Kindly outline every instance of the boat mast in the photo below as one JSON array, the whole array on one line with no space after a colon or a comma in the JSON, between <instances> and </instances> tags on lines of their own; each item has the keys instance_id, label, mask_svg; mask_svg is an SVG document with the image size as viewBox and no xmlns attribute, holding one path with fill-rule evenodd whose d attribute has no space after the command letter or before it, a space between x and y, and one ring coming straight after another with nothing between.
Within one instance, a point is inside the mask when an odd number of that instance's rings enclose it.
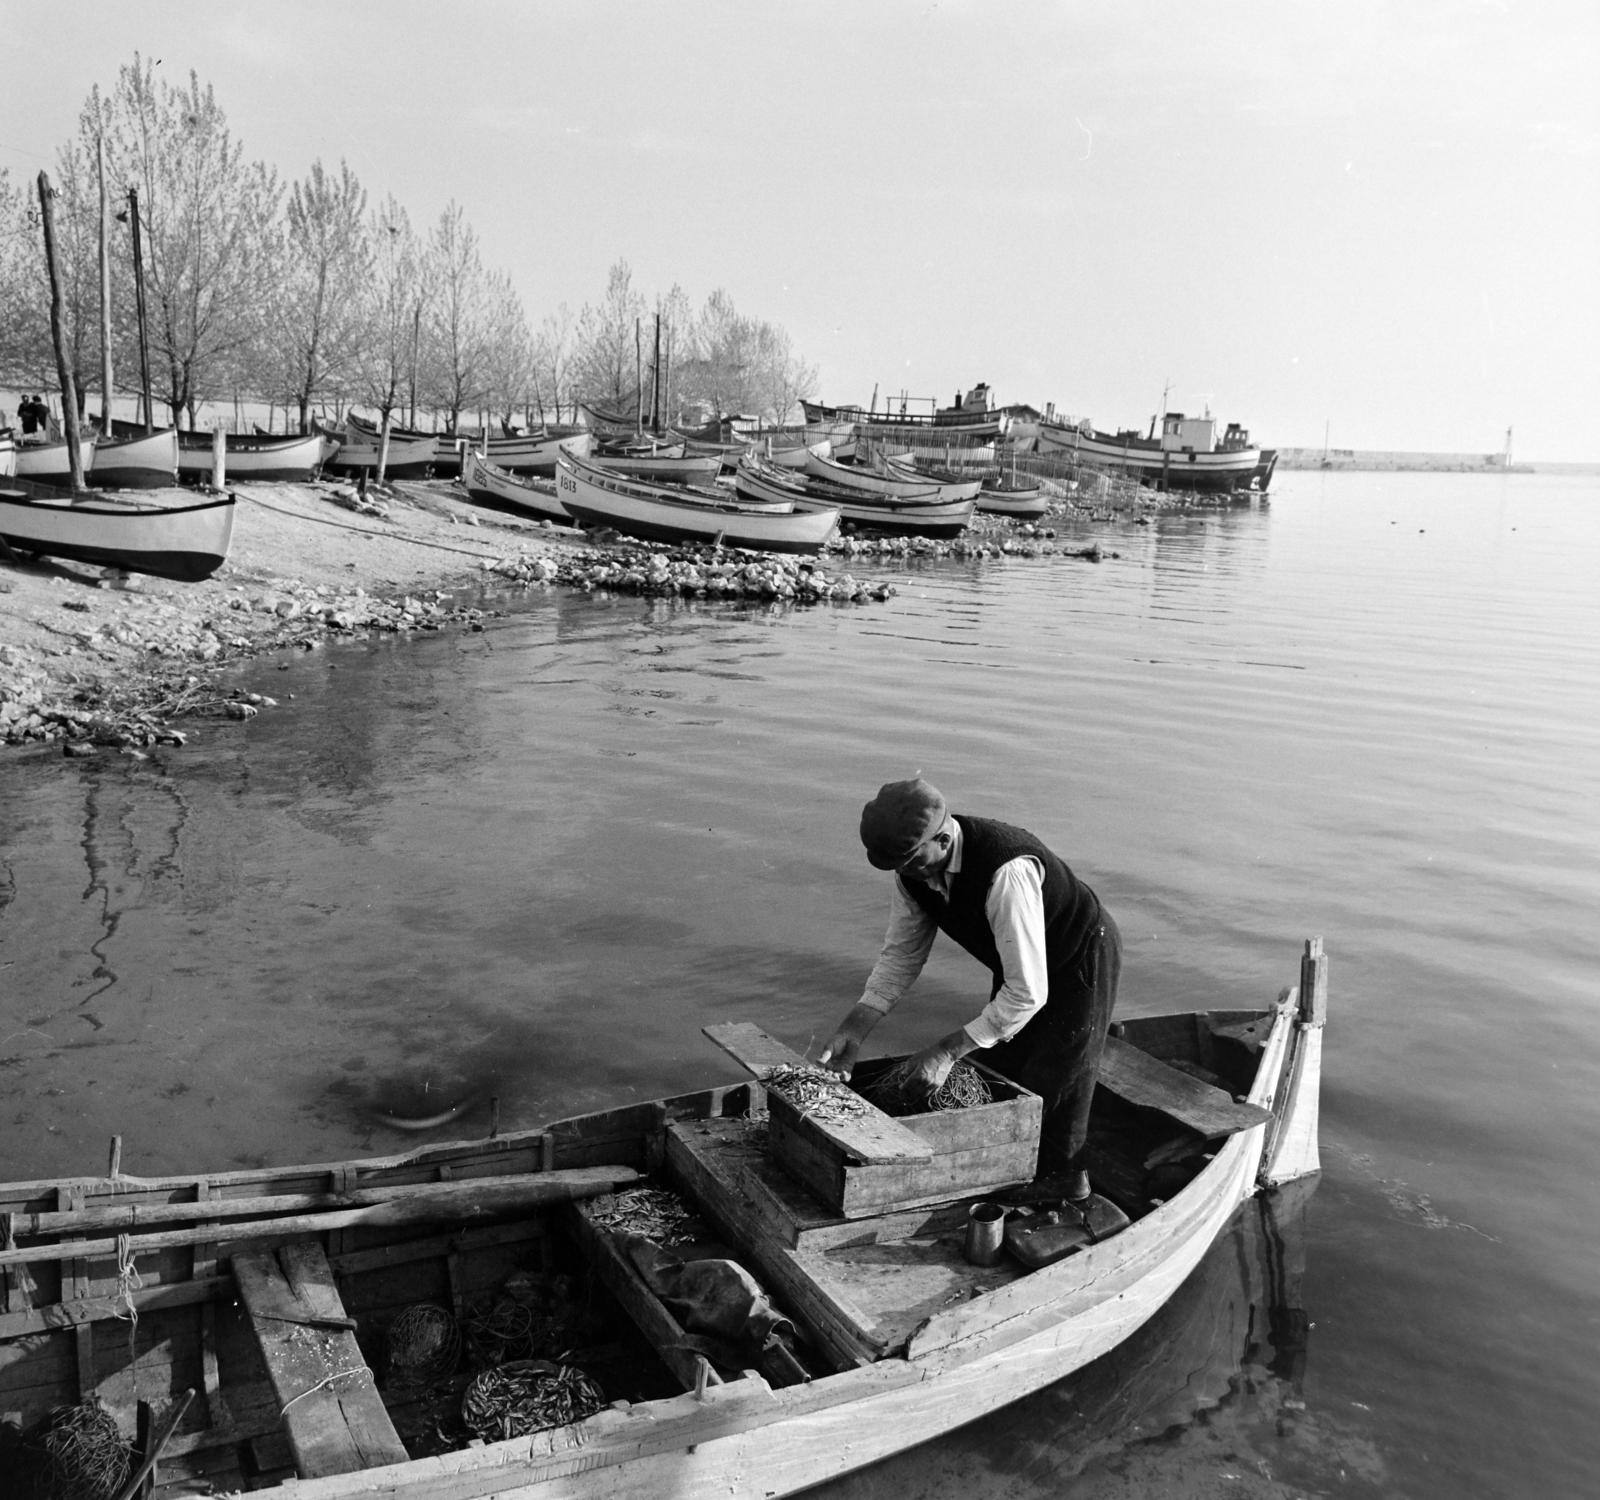
<instances>
[{"instance_id":1,"label":"boat mast","mask_svg":"<svg viewBox=\"0 0 1600 1500\"><path fill-rule=\"evenodd\" d=\"M96 94L97 125L96 150L100 216L99 231L100 314L102 406L101 427L102 439L112 441L113 372L112 368L110 262L109 253L110 231L110 210L106 185L103 132L99 120L99 101Z\"/></svg>"},{"instance_id":2,"label":"boat mast","mask_svg":"<svg viewBox=\"0 0 1600 1500\"><path fill-rule=\"evenodd\" d=\"M661 433L661 406L660 375L661 345L661 323L659 311L655 314L655 336L652 372L652 429L655 435L659 437Z\"/></svg>"},{"instance_id":3,"label":"boat mast","mask_svg":"<svg viewBox=\"0 0 1600 1500\"><path fill-rule=\"evenodd\" d=\"M642 436L643 416L642 360L642 333L641 320L636 317L636 438Z\"/></svg>"},{"instance_id":4,"label":"boat mast","mask_svg":"<svg viewBox=\"0 0 1600 1500\"><path fill-rule=\"evenodd\" d=\"M128 191L140 353L144 427L147 435L153 432L153 414L142 263L140 216L137 189L131 186Z\"/></svg>"},{"instance_id":5,"label":"boat mast","mask_svg":"<svg viewBox=\"0 0 1600 1500\"><path fill-rule=\"evenodd\" d=\"M52 200L54 196L46 171L41 170L37 180L46 262L51 295L50 310L51 331L63 404L63 428L66 437L71 487L75 495L84 488L84 477L78 418L76 382L66 356L66 346L63 329L63 300L58 263Z\"/></svg>"}]
</instances>

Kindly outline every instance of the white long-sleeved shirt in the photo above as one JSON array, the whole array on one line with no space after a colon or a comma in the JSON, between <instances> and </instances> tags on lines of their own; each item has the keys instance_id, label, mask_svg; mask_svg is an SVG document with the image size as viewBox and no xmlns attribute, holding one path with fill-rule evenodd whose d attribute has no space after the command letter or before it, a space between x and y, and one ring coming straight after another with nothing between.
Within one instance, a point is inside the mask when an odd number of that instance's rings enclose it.
<instances>
[{"instance_id":1,"label":"white long-sleeved shirt","mask_svg":"<svg viewBox=\"0 0 1600 1500\"><path fill-rule=\"evenodd\" d=\"M1016 1034L1049 999L1042 889L1044 874L1041 862L1022 854L998 868L985 899L985 911L1002 962L1003 984L978 1017L963 1027L976 1046L985 1049ZM860 1003L884 1016L891 1010L922 971L938 930L937 922L909 896L902 876L896 875L892 889L889 923L884 945L867 981ZM962 870L963 836L959 820L952 818L953 838L951 856L943 870L924 883L948 899L951 878Z\"/></svg>"}]
</instances>

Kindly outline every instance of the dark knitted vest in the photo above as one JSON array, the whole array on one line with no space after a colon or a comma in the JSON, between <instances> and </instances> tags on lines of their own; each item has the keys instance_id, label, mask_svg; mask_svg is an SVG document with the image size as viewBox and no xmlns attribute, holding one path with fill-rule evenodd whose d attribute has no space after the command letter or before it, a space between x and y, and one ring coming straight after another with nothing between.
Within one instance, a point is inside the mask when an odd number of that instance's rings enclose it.
<instances>
[{"instance_id":1,"label":"dark knitted vest","mask_svg":"<svg viewBox=\"0 0 1600 1500\"><path fill-rule=\"evenodd\" d=\"M1003 968L985 910L989 889L998 870L1013 858L1031 854L1044 867L1043 896L1047 964L1051 994L1070 987L1069 977L1087 938L1101 921L1100 905L1093 891L1036 837L1021 828L957 813L963 836L962 869L952 879L948 901L919 878L902 878L902 885L911 899L937 922L937 926L991 971L991 998L1004 982Z\"/></svg>"}]
</instances>

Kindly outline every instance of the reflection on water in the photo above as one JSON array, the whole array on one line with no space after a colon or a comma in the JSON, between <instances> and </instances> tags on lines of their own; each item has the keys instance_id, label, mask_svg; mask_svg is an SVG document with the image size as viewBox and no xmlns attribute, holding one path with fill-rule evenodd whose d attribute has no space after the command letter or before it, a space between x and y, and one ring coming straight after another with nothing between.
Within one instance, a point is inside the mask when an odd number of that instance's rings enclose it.
<instances>
[{"instance_id":1,"label":"reflection on water","mask_svg":"<svg viewBox=\"0 0 1600 1500\"><path fill-rule=\"evenodd\" d=\"M351 1157L484 1128L494 1095L508 1127L728 1079L701 1026L744 1018L812 1052L856 995L882 935L887 890L858 854L856 810L879 782L924 770L960 809L1018 820L1051 843L1107 900L1125 935L1123 1013L1264 1004L1292 977L1301 938L1320 931L1334 959L1323 1112L1327 1177L1313 1207L1305 1305L1317 1322L1300 1411L1253 1401L1249 1382L1280 1381L1289 1331L1214 1324L1243 1384L1174 1418L1156 1387L1122 1405L1088 1375L1031 1405L1041 1472L1128 1491L1164 1453L1181 1466L1216 1435L1323 1492L1359 1481L1407 1495L1581 1494L1599 1458L1592 1247L1600 1235L1600 1015L1594 1003L1600 839L1600 506L1593 484L1517 477L1291 475L1269 508L1118 530L1115 560L896 565L889 605L804 610L547 593L515 597L516 616L491 632L352 645L240 672L283 707L147 761L8 759L0 820L0 1172L11 1179L97 1170L115 1133L133 1173ZM972 1016L986 989L970 961L941 944L919 985L873 1039L885 1051L911 1050ZM1150 1369L1195 1370L1158 1341L1196 1337L1223 1293L1206 1283L1148 1332ZM939 1447L968 1461L974 1493L1010 1493L1011 1471L984 1458L988 1425ZM912 1469L888 1466L872 1482L914 1495ZM431 1135L396 1128L455 1110Z\"/></svg>"}]
</instances>

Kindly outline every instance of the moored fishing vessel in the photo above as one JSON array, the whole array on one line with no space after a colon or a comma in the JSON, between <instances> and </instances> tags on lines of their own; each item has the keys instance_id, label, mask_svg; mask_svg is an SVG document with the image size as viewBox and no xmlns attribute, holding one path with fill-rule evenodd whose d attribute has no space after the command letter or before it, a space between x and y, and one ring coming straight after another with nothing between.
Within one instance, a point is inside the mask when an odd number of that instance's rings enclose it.
<instances>
[{"instance_id":1,"label":"moored fishing vessel","mask_svg":"<svg viewBox=\"0 0 1600 1500\"><path fill-rule=\"evenodd\" d=\"M1214 418L1189 418L1180 413L1168 413L1161 419L1162 435L1143 436L1129 429L1114 435L1099 432L1086 423L1068 427L1044 423L1039 428L1038 448L1041 453L1072 457L1093 466L1124 469L1147 485L1206 492L1248 490L1261 462L1261 452L1236 425L1230 427L1223 443L1216 441ZM1243 442L1228 443L1236 434L1243 434Z\"/></svg>"},{"instance_id":2,"label":"moored fishing vessel","mask_svg":"<svg viewBox=\"0 0 1600 1500\"><path fill-rule=\"evenodd\" d=\"M14 479L0 482L0 536L10 547L38 554L74 560L188 582L208 578L226 559L231 542L236 507L232 496L190 504L166 505L122 500L81 492L74 497Z\"/></svg>"},{"instance_id":3,"label":"moored fishing vessel","mask_svg":"<svg viewBox=\"0 0 1600 1500\"><path fill-rule=\"evenodd\" d=\"M137 1401L152 1402L151 1448L164 1438L158 1483L205 1471L213 1491L270 1488L292 1479L302 1500L597 1497L719 1494L755 1500L794 1493L984 1417L1092 1362L1150 1319L1194 1269L1245 1198L1314 1175L1327 962L1313 939L1302 962L1302 982L1272 1005L1127 1020L1108 1041L1091 1126L1095 1209L1084 1217L1023 1168L1015 1187L918 1192L917 1183L985 1169L951 1159L944 1142L983 1133L977 1114L882 1117L881 1145L910 1143L907 1163L876 1179L897 1191L893 1211L840 1214L799 1185L780 1142L793 1124L821 1143L859 1137L852 1127L801 1115L784 1091L792 1053L748 1026L710 1029L756 1077L514 1131L362 1160L140 1178L121 1174L119 1140L107 1176L2 1184L0 1393L25 1425L70 1401L96 1399L131 1433ZM980 1200L1000 1204L1011 1254L979 1264L963 1255L969 1210ZM422 1369L397 1331L425 1305L441 1330ZM587 1277L598 1316L562 1322L561 1285ZM516 1382L562 1386L570 1399L535 1407L514 1397ZM1036 1098L1016 1089L988 1118L1036 1119ZM725 1288L743 1298L713 1336L699 1318L731 1306Z\"/></svg>"}]
</instances>

